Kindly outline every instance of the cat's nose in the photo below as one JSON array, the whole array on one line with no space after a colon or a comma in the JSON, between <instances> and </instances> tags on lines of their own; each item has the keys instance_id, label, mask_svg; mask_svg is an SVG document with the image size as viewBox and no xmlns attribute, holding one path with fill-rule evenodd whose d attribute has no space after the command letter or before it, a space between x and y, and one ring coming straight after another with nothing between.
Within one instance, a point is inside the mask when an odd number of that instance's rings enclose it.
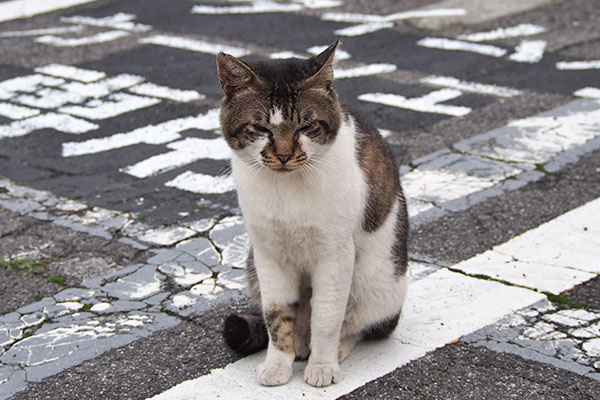
<instances>
[{"instance_id":1,"label":"cat's nose","mask_svg":"<svg viewBox=\"0 0 600 400\"><path fill-rule=\"evenodd\" d=\"M293 154L276 154L276 156L282 164L284 164L286 163L292 158Z\"/></svg>"}]
</instances>

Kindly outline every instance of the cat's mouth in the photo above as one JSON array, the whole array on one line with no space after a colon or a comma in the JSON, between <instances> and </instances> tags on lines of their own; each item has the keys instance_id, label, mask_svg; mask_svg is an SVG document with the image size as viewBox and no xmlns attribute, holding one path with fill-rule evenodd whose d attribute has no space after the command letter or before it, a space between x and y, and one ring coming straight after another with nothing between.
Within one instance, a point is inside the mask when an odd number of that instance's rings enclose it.
<instances>
[{"instance_id":1,"label":"cat's mouth","mask_svg":"<svg viewBox=\"0 0 600 400\"><path fill-rule=\"evenodd\" d=\"M298 168L290 168L290 167L285 165L281 165L281 166L273 168L270 168L274 171L280 173L288 173L293 171Z\"/></svg>"}]
</instances>

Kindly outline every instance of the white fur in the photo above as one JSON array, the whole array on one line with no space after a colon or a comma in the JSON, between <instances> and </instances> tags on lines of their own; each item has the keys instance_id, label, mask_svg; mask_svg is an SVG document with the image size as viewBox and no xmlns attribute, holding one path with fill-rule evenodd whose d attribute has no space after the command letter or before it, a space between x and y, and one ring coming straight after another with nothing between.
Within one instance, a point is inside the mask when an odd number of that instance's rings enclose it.
<instances>
[{"instance_id":1,"label":"white fur","mask_svg":"<svg viewBox=\"0 0 600 400\"><path fill-rule=\"evenodd\" d=\"M302 148L307 154L314 169L281 173L259 166L261 151L267 140L259 141L241 151L234 152L232 160L233 173L246 226L252 243L264 310L275 304L291 304L299 301L300 282L309 277L312 288L310 323L310 357L305 372L305 381L316 386L324 386L339 381L338 357L342 360L353 347L360 331L377 322L395 315L399 310L405 295L405 280L394 276L394 265L390 255L395 233L396 206L379 229L371 234L362 230L363 214L367 200L368 188L364 174L356 157L356 143L354 122L349 116L342 124L333 143L325 146L313 143L306 137L299 138ZM280 384L291 376L293 357L278 350L270 344L265 361L259 369L259 382L268 385Z\"/></svg>"},{"instance_id":2,"label":"white fur","mask_svg":"<svg viewBox=\"0 0 600 400\"><path fill-rule=\"evenodd\" d=\"M283 121L283 114L281 110L282 109L276 108L271 111L269 123L274 125L278 125L282 123Z\"/></svg>"}]
</instances>

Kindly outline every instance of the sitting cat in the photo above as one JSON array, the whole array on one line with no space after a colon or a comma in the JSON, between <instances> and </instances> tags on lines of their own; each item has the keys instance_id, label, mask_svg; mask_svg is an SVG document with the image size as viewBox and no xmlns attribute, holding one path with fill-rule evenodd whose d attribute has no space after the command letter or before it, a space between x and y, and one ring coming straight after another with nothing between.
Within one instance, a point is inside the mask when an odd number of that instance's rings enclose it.
<instances>
[{"instance_id":1,"label":"sitting cat","mask_svg":"<svg viewBox=\"0 0 600 400\"><path fill-rule=\"evenodd\" d=\"M388 337L397 325L406 291L408 217L397 168L387 145L374 127L363 116L340 105L336 91L332 88L334 55L340 40L309 60L294 59L258 62L244 62L224 53L217 56L219 79L225 93L220 116L222 132L232 151L232 170L245 223L252 246L247 262L247 276L252 297L262 305L262 317L232 315L225 322L225 339L230 346L244 354L259 350L268 343L266 359L258 368L258 382L264 385L282 385L291 378L294 359L309 359L304 374L305 381L314 386L325 386L340 381L340 363L360 340Z\"/></svg>"}]
</instances>

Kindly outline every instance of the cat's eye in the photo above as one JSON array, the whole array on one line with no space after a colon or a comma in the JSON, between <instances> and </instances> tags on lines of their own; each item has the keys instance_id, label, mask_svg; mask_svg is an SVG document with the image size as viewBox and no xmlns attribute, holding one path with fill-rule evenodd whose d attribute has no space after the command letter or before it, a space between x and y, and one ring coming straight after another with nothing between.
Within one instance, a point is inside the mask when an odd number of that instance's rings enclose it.
<instances>
[{"instance_id":1,"label":"cat's eye","mask_svg":"<svg viewBox=\"0 0 600 400\"><path fill-rule=\"evenodd\" d=\"M318 133L320 129L320 125L315 121L314 121L304 125L297 129L294 135L294 139L296 140L301 134L303 134L309 137L313 137Z\"/></svg>"},{"instance_id":2,"label":"cat's eye","mask_svg":"<svg viewBox=\"0 0 600 400\"><path fill-rule=\"evenodd\" d=\"M272 132L270 130L263 126L253 124L249 126L256 131L256 132L270 134L271 136Z\"/></svg>"}]
</instances>

